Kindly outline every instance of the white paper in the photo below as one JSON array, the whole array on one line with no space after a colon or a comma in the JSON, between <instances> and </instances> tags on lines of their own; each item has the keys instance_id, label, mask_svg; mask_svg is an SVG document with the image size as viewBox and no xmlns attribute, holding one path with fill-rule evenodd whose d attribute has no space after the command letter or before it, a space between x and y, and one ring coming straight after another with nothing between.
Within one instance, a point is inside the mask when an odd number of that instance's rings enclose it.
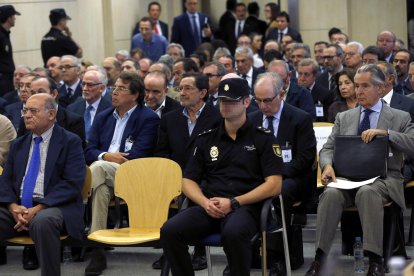
<instances>
[{"instance_id":1,"label":"white paper","mask_svg":"<svg viewBox=\"0 0 414 276\"><path fill-rule=\"evenodd\" d=\"M336 178L337 182L331 182L326 186L340 189L352 189L356 188L369 184L373 183L379 176L367 180L358 182L352 181L347 180L342 178Z\"/></svg>"}]
</instances>

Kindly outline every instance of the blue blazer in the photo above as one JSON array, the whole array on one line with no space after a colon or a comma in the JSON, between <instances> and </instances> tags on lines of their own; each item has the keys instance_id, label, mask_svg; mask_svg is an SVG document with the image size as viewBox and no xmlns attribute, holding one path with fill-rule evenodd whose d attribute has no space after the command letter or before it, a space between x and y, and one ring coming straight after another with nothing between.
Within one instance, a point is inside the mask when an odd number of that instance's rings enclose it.
<instances>
[{"instance_id":1,"label":"blue blazer","mask_svg":"<svg viewBox=\"0 0 414 276\"><path fill-rule=\"evenodd\" d=\"M5 116L9 118L16 130L17 132L19 127L21 119L21 111L23 107L23 103L20 101L15 103L7 105L5 108Z\"/></svg>"},{"instance_id":2,"label":"blue blazer","mask_svg":"<svg viewBox=\"0 0 414 276\"><path fill-rule=\"evenodd\" d=\"M82 142L80 138L56 124L55 123L49 146L45 167L44 190L44 198L39 202L50 207L56 207L60 209L63 215L65 225L69 235L75 238L81 239L84 227L83 214L84 216L84 208L81 193L85 177L86 167L82 146ZM13 203L20 204L20 189L27 165L32 136L32 131L17 139L11 144L9 156L0 179L0 203L8 204Z\"/></svg>"},{"instance_id":3,"label":"blue blazer","mask_svg":"<svg viewBox=\"0 0 414 276\"><path fill-rule=\"evenodd\" d=\"M192 54L198 47L201 44L195 40L192 29L192 25L188 16L186 12L174 18L172 27L172 31L171 42L178 43L182 45L185 50L185 55L188 56ZM202 13L198 13L199 23L200 31L199 29L199 34L202 42L208 42L211 40L208 38L202 38L202 31L206 17L208 23L211 28L212 24L210 18L206 15Z\"/></svg>"},{"instance_id":4,"label":"blue blazer","mask_svg":"<svg viewBox=\"0 0 414 276\"><path fill-rule=\"evenodd\" d=\"M309 113L312 117L313 118L315 118L316 114L315 113L315 109L312 96L310 92L304 88L299 86L295 82L291 82L290 85L287 95L286 100L285 100L288 104L292 105Z\"/></svg>"},{"instance_id":5,"label":"blue blazer","mask_svg":"<svg viewBox=\"0 0 414 276\"><path fill-rule=\"evenodd\" d=\"M142 105L138 105L131 115L124 130L120 147L120 152L125 152L129 153L127 159L133 159L151 156L153 152L157 139L157 132L160 119L154 111ZM87 148L85 154L86 160L88 164L98 160L98 156L102 153L108 151L112 140L116 124L116 118L113 116L114 108L108 108L95 116L90 132L90 135ZM126 140L130 140L134 143L129 151L125 151L125 144Z\"/></svg>"}]
</instances>

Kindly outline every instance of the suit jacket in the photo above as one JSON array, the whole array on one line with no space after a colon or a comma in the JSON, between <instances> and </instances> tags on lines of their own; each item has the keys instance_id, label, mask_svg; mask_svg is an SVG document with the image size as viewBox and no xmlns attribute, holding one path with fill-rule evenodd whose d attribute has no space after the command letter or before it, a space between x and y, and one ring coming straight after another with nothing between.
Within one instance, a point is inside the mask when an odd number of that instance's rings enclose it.
<instances>
[{"instance_id":1,"label":"suit jacket","mask_svg":"<svg viewBox=\"0 0 414 276\"><path fill-rule=\"evenodd\" d=\"M319 102L323 105L323 117L316 117L316 121L325 122L327 122L328 118L328 111L330 106L333 102L334 100L334 96L329 90L315 82L315 84L310 92L313 99L313 101L315 105Z\"/></svg>"},{"instance_id":2,"label":"suit jacket","mask_svg":"<svg viewBox=\"0 0 414 276\"><path fill-rule=\"evenodd\" d=\"M197 136L204 131L215 128L219 125L222 119L217 109L211 106L206 104L197 121L191 135L189 135L187 119L182 113L183 109L178 109L171 112L162 117L161 119L156 149L154 155L158 157L168 158L178 163L184 171L187 160L191 157L193 147Z\"/></svg>"},{"instance_id":3,"label":"suit jacket","mask_svg":"<svg viewBox=\"0 0 414 276\"><path fill-rule=\"evenodd\" d=\"M123 132L122 139L119 151L129 153L129 154L126 158L130 160L145 157L151 156L157 140L157 131L159 124L159 117L150 109L142 105L137 105L136 109L132 112ZM90 131L90 135L85 153L86 160L88 164L98 160L98 156L102 153L107 152L110 146L113 136L116 124L116 118L113 116L114 108L109 108L96 115ZM132 146L130 150L125 150L125 144L128 140L132 142Z\"/></svg>"},{"instance_id":4,"label":"suit jacket","mask_svg":"<svg viewBox=\"0 0 414 276\"><path fill-rule=\"evenodd\" d=\"M16 132L10 120L6 117L2 115L0 115L0 166L4 166L3 165L8 156L10 143L16 138Z\"/></svg>"},{"instance_id":5,"label":"suit jacket","mask_svg":"<svg viewBox=\"0 0 414 276\"><path fill-rule=\"evenodd\" d=\"M254 95L254 85L258 76L259 74L260 76L260 74L265 72L263 68L257 68L253 66L252 69L253 67L252 76L252 84L251 82L252 86L249 88L251 88L251 92L250 94ZM238 75L242 77L242 73L241 75L240 72L237 72Z\"/></svg>"},{"instance_id":6,"label":"suit jacket","mask_svg":"<svg viewBox=\"0 0 414 276\"><path fill-rule=\"evenodd\" d=\"M309 193L315 186L311 185L310 180L313 171L312 167L316 156L316 140L313 128L312 117L306 112L288 104L284 103L281 115L276 139L278 144L282 147L288 142L292 151L292 161L288 163L284 163L284 167L283 178L292 178L304 188L304 194L309 195ZM263 113L259 110L248 115L249 120L256 126L262 126L263 120Z\"/></svg>"},{"instance_id":7,"label":"suit jacket","mask_svg":"<svg viewBox=\"0 0 414 276\"><path fill-rule=\"evenodd\" d=\"M250 25L252 30L257 33L261 34L264 38L267 27L267 23L264 21L259 19L255 16L251 15L249 15L246 20L246 22Z\"/></svg>"},{"instance_id":8,"label":"suit jacket","mask_svg":"<svg viewBox=\"0 0 414 276\"><path fill-rule=\"evenodd\" d=\"M302 87L298 86L295 82L291 82L287 94L285 101L289 104L294 106L307 112L314 118L315 118L315 108L313 103L313 99L311 95L308 90Z\"/></svg>"},{"instance_id":9,"label":"suit jacket","mask_svg":"<svg viewBox=\"0 0 414 276\"><path fill-rule=\"evenodd\" d=\"M67 110L59 105L56 116L56 121L58 125L66 130L71 132L77 135L82 141L84 146L86 144L86 140L84 122L83 117L77 115ZM29 132L26 128L23 118L21 118L20 121L19 128L17 132L18 137L22 136Z\"/></svg>"},{"instance_id":10,"label":"suit jacket","mask_svg":"<svg viewBox=\"0 0 414 276\"><path fill-rule=\"evenodd\" d=\"M161 119L166 114L174 110L178 109L182 108L181 107L180 103L167 96L166 95L165 104L165 105L161 112Z\"/></svg>"},{"instance_id":11,"label":"suit jacket","mask_svg":"<svg viewBox=\"0 0 414 276\"><path fill-rule=\"evenodd\" d=\"M81 140L75 135L67 131L55 124L51 138L47 155L45 167L44 184L44 198L39 201L49 207L56 207L61 210L67 231L69 235L75 238L81 239L84 228L83 216L84 210L81 192L84 182L86 169ZM10 153L2 174L0 178L0 203L8 204L13 203L20 204L20 190L28 161L29 153L32 137L32 133L30 132L25 135L16 139L10 146Z\"/></svg>"},{"instance_id":12,"label":"suit jacket","mask_svg":"<svg viewBox=\"0 0 414 276\"><path fill-rule=\"evenodd\" d=\"M81 82L79 82L79 83L75 90L70 98L67 96L67 92L66 85L62 85L62 86L58 88L58 94L59 92L58 98L58 102L60 106L65 107L74 102L77 98L82 96L82 91Z\"/></svg>"},{"instance_id":13,"label":"suit jacket","mask_svg":"<svg viewBox=\"0 0 414 276\"><path fill-rule=\"evenodd\" d=\"M5 114L5 108L8 104L8 102L2 98L0 96L0 114Z\"/></svg>"},{"instance_id":14,"label":"suit jacket","mask_svg":"<svg viewBox=\"0 0 414 276\"><path fill-rule=\"evenodd\" d=\"M19 127L21 119L22 119L21 115L21 111L23 107L23 103L19 101L19 102L14 103L6 106L5 109L5 116L9 118L13 125L17 132Z\"/></svg>"},{"instance_id":15,"label":"suit jacket","mask_svg":"<svg viewBox=\"0 0 414 276\"><path fill-rule=\"evenodd\" d=\"M224 41L225 37L225 33L224 30L225 30L227 25L236 20L233 14L230 10L226 10L221 16L219 20L219 29L217 33L216 31L216 36Z\"/></svg>"},{"instance_id":16,"label":"suit jacket","mask_svg":"<svg viewBox=\"0 0 414 276\"><path fill-rule=\"evenodd\" d=\"M192 29L192 25L188 16L187 13L184 13L174 18L172 30L171 42L181 44L185 50L185 54L187 57L193 53L197 49L201 42L196 41L194 37ZM202 13L198 13L199 21L199 35L202 42L208 42L211 40L208 38L202 38L202 31L206 17L208 23L211 28L212 24L210 18L206 15Z\"/></svg>"},{"instance_id":17,"label":"suit jacket","mask_svg":"<svg viewBox=\"0 0 414 276\"><path fill-rule=\"evenodd\" d=\"M408 112L410 115L413 122L414 122L414 99L411 98L397 93L393 93L390 104L390 107L404 111Z\"/></svg>"},{"instance_id":18,"label":"suit jacket","mask_svg":"<svg viewBox=\"0 0 414 276\"><path fill-rule=\"evenodd\" d=\"M236 37L235 32L237 21L238 20L233 20L228 23L222 31L223 37L224 35L223 40L225 41L228 46L228 48L234 56L234 54L235 50L237 46L237 41L238 37ZM246 20L241 34L245 34L248 35L253 32L255 31L255 25L254 27L251 21L248 22L247 20Z\"/></svg>"},{"instance_id":19,"label":"suit jacket","mask_svg":"<svg viewBox=\"0 0 414 276\"><path fill-rule=\"evenodd\" d=\"M86 109L86 101L82 98L78 98L74 103L70 104L67 108L67 110L80 116L83 117ZM111 106L113 105L104 98L101 98L101 100L99 103L95 116L107 108L113 107Z\"/></svg>"},{"instance_id":20,"label":"suit jacket","mask_svg":"<svg viewBox=\"0 0 414 276\"><path fill-rule=\"evenodd\" d=\"M169 37L168 28L168 24L160 20L158 20L159 23L161 28L162 34L167 40L168 42ZM138 21L134 29L131 37L132 37L137 34L140 33L139 27L139 23Z\"/></svg>"},{"instance_id":21,"label":"suit jacket","mask_svg":"<svg viewBox=\"0 0 414 276\"><path fill-rule=\"evenodd\" d=\"M303 42L301 35L298 31L290 27L288 27L288 30L287 35L290 35L294 41L301 43ZM279 30L280 29L275 28L271 28L268 33L267 40L271 39L278 40Z\"/></svg>"},{"instance_id":22,"label":"suit jacket","mask_svg":"<svg viewBox=\"0 0 414 276\"><path fill-rule=\"evenodd\" d=\"M3 99L7 101L7 105L10 104L15 103L20 101L19 94L18 96L18 92L17 90L13 90L7 93L3 96Z\"/></svg>"},{"instance_id":23,"label":"suit jacket","mask_svg":"<svg viewBox=\"0 0 414 276\"><path fill-rule=\"evenodd\" d=\"M376 129L388 130L389 136L389 151L393 155L387 159L387 178L376 180L385 183L391 199L397 203L405 211L403 177L401 172L404 156L406 154L411 157L414 156L414 125L412 124L410 115L406 112L395 109L383 104ZM327 141L324 145L320 152L320 167L322 168L328 164L332 165L335 137L339 135L357 135L360 120L361 106L356 108L339 113L336 118L332 132Z\"/></svg>"}]
</instances>

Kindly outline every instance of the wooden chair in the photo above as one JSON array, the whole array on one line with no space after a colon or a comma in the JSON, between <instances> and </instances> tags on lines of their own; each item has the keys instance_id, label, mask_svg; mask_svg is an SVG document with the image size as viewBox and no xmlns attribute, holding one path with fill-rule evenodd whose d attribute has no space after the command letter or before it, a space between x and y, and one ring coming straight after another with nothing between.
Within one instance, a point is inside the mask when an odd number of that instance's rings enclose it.
<instances>
[{"instance_id":1,"label":"wooden chair","mask_svg":"<svg viewBox=\"0 0 414 276\"><path fill-rule=\"evenodd\" d=\"M91 187L92 179L91 172L88 166L86 166L86 174L84 183L82 191L82 197L85 205L88 200L91 194ZM7 240L7 243L11 245L33 245L34 243L30 236L17 236ZM67 235L61 235L59 240L64 240L69 237Z\"/></svg>"},{"instance_id":2,"label":"wooden chair","mask_svg":"<svg viewBox=\"0 0 414 276\"><path fill-rule=\"evenodd\" d=\"M171 201L181 193L181 187L182 177L181 170L178 164L168 159L160 158L142 158L128 161L123 164L117 169L115 177L115 196L122 198L128 204L129 222L130 227L117 229L107 229L95 231L88 236L88 239L108 245L116 246L137 245L159 240L160 236L160 228L167 219L168 215L168 209Z\"/></svg>"}]
</instances>

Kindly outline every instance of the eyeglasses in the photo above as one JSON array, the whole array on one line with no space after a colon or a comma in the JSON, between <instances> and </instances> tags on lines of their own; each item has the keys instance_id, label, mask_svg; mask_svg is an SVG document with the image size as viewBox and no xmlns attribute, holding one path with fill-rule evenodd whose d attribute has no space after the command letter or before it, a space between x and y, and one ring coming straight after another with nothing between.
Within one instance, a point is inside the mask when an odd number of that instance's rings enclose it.
<instances>
[{"instance_id":1,"label":"eyeglasses","mask_svg":"<svg viewBox=\"0 0 414 276\"><path fill-rule=\"evenodd\" d=\"M260 105L262 103L266 105L267 105L271 104L274 99L278 97L278 95L275 96L271 98L267 98L262 100L255 97L254 99L257 104Z\"/></svg>"},{"instance_id":2,"label":"eyeglasses","mask_svg":"<svg viewBox=\"0 0 414 276\"><path fill-rule=\"evenodd\" d=\"M220 74L216 74L206 73L205 76L207 76L209 78L216 77L220 77L221 75Z\"/></svg>"},{"instance_id":3,"label":"eyeglasses","mask_svg":"<svg viewBox=\"0 0 414 276\"><path fill-rule=\"evenodd\" d=\"M126 92L130 91L130 89L125 87L119 86L114 86L110 87L110 88L113 93L117 91L121 93L128 93Z\"/></svg>"},{"instance_id":4,"label":"eyeglasses","mask_svg":"<svg viewBox=\"0 0 414 276\"><path fill-rule=\"evenodd\" d=\"M357 54L353 52L348 52L350 53L345 53L344 56L346 57L347 56L351 57Z\"/></svg>"},{"instance_id":5,"label":"eyeglasses","mask_svg":"<svg viewBox=\"0 0 414 276\"><path fill-rule=\"evenodd\" d=\"M28 83L19 83L18 85L20 89L24 88L25 87L30 88L31 84L30 82Z\"/></svg>"},{"instance_id":6,"label":"eyeglasses","mask_svg":"<svg viewBox=\"0 0 414 276\"><path fill-rule=\"evenodd\" d=\"M81 85L83 88L85 86L90 88L91 87L98 86L96 85L100 85L103 83L92 83L82 82Z\"/></svg>"},{"instance_id":7,"label":"eyeglasses","mask_svg":"<svg viewBox=\"0 0 414 276\"><path fill-rule=\"evenodd\" d=\"M338 57L336 55L334 56L323 56L323 59L332 60L336 57Z\"/></svg>"},{"instance_id":8,"label":"eyeglasses","mask_svg":"<svg viewBox=\"0 0 414 276\"><path fill-rule=\"evenodd\" d=\"M21 111L21 115L22 117L28 113L29 112L33 115L34 115L38 114L41 110L37 108L23 108ZM48 111L53 109L45 109L45 111Z\"/></svg>"},{"instance_id":9,"label":"eyeglasses","mask_svg":"<svg viewBox=\"0 0 414 276\"><path fill-rule=\"evenodd\" d=\"M178 91L189 91L197 89L196 87L189 86L185 86L181 87L182 86L178 87Z\"/></svg>"},{"instance_id":10,"label":"eyeglasses","mask_svg":"<svg viewBox=\"0 0 414 276\"><path fill-rule=\"evenodd\" d=\"M68 70L75 67L79 67L75 65L62 65L57 68L60 70L64 70L62 69Z\"/></svg>"}]
</instances>

